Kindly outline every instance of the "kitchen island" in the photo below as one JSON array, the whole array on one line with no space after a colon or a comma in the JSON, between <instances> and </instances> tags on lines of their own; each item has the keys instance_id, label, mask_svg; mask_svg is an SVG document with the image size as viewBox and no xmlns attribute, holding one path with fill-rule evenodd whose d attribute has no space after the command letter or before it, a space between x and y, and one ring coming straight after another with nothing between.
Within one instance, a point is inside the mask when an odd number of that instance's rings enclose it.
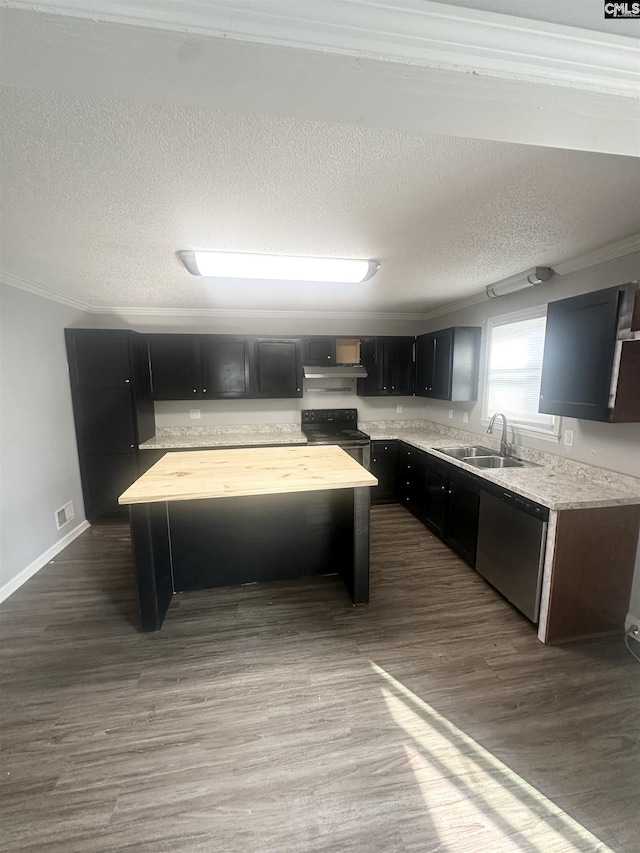
<instances>
[{"instance_id":1,"label":"kitchen island","mask_svg":"<svg viewBox=\"0 0 640 853\"><path fill-rule=\"evenodd\" d=\"M130 506L130 520L142 631L159 630L174 593L231 585L296 578L324 574L340 574L355 605L369 602L369 527L370 489L378 480L338 446L289 447L177 452L167 454L119 496L119 504Z\"/></svg>"}]
</instances>

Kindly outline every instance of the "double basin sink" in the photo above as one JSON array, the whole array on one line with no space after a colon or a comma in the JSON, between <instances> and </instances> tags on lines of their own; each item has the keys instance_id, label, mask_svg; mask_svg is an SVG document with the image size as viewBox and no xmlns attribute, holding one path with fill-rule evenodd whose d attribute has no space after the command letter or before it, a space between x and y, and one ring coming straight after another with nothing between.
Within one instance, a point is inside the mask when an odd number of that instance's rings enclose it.
<instances>
[{"instance_id":1,"label":"double basin sink","mask_svg":"<svg viewBox=\"0 0 640 853\"><path fill-rule=\"evenodd\" d=\"M476 468L485 469L519 468L524 467L537 467L535 463L530 462L511 456L502 456L497 451L481 446L461 446L457 447L453 447L433 448L440 452L462 461Z\"/></svg>"}]
</instances>

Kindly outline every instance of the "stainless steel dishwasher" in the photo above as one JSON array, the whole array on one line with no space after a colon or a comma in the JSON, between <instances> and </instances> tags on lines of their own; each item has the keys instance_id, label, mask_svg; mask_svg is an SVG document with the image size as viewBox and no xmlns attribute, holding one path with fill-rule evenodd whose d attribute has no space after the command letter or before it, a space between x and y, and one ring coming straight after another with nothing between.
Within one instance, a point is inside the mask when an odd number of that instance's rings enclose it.
<instances>
[{"instance_id":1,"label":"stainless steel dishwasher","mask_svg":"<svg viewBox=\"0 0 640 853\"><path fill-rule=\"evenodd\" d=\"M511 492L496 487L490 491L481 489L480 496L477 549L475 569L528 618L534 623L538 622L548 518L548 509Z\"/></svg>"}]
</instances>

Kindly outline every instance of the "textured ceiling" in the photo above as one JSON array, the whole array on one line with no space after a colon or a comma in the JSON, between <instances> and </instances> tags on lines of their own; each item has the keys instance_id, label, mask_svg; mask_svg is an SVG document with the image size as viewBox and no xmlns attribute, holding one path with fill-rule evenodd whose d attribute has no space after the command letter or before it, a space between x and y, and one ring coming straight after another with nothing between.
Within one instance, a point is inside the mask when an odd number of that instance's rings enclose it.
<instances>
[{"instance_id":1,"label":"textured ceiling","mask_svg":"<svg viewBox=\"0 0 640 853\"><path fill-rule=\"evenodd\" d=\"M326 121L327 105L310 93L308 73L320 74L325 58L315 53L306 66L297 53L221 40L209 42L164 32L160 41L141 27L130 28L13 12L1 46L15 61L2 63L4 79L12 82L0 89L0 268L6 280L23 281L96 308L205 309L422 314L482 292L484 286L535 265L554 265L640 232L640 160L629 157L429 133L405 126L372 126L355 107L347 120ZM188 248L376 258L383 267L370 282L356 286L205 281L189 275L174 253ZM162 98L161 72L179 75L184 67L184 83L244 93L239 100L227 99L222 109ZM544 128L544 110L557 94L551 86L548 97L528 106L527 125L503 109L499 138L512 138L509 126ZM247 81L262 70L293 98L265 105ZM353 73L365 79L372 102L383 83L378 66L350 61ZM392 73L405 81L417 115L426 114L416 71L399 68ZM141 58L134 74L123 74L134 65L117 62L126 42L127 62L137 46ZM149 44L162 44L157 65L145 65ZM475 98L467 103L477 119L488 102ZM47 61L55 56L55 84L47 81ZM456 90L447 78L448 91L464 104L467 90ZM495 117L505 90L493 82L496 105ZM448 120L446 98L441 103L439 117ZM585 107L582 132L593 123ZM585 103L574 96L578 114ZM117 76L119 98L111 94ZM238 64L228 71L237 49Z\"/></svg>"},{"instance_id":2,"label":"textured ceiling","mask_svg":"<svg viewBox=\"0 0 640 853\"><path fill-rule=\"evenodd\" d=\"M2 94L0 121L2 145L2 269L96 306L403 312L425 310L477 293L483 285L537 264L552 264L639 232L638 161L631 158L270 117L240 116L177 108L72 99L58 95L6 90ZM174 252L188 248L378 258L383 267L371 282L357 286L209 283L188 274Z\"/></svg>"}]
</instances>

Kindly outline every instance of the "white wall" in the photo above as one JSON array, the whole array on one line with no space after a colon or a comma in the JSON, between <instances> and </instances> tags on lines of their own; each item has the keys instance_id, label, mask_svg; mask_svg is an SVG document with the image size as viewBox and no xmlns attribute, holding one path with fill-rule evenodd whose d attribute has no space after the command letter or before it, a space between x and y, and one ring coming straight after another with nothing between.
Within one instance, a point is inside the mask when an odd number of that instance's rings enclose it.
<instances>
[{"instance_id":1,"label":"white wall","mask_svg":"<svg viewBox=\"0 0 640 853\"><path fill-rule=\"evenodd\" d=\"M58 543L68 541L68 534L85 521L65 351L64 327L72 323L81 324L82 313L57 303L0 283L0 600L44 562ZM53 512L70 500L74 502L76 518L57 531Z\"/></svg>"}]
</instances>

